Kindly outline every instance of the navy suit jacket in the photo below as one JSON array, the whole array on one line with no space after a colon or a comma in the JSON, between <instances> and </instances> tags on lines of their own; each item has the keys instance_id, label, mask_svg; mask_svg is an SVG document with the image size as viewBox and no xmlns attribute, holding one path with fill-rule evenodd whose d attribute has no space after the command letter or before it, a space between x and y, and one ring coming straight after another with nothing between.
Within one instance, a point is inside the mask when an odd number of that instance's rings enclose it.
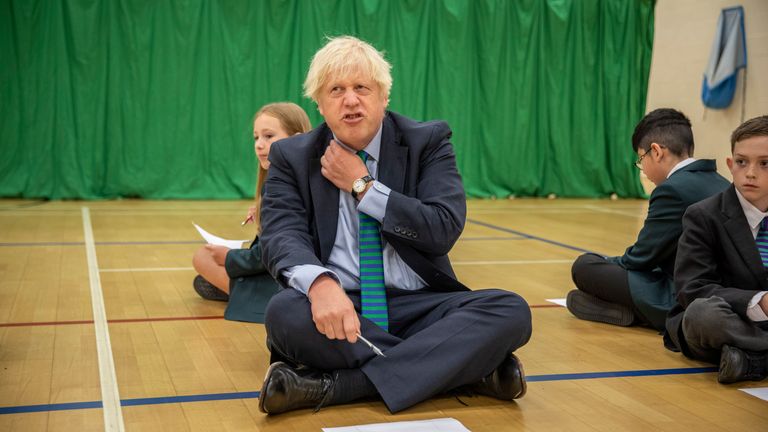
<instances>
[{"instance_id":1,"label":"navy suit jacket","mask_svg":"<svg viewBox=\"0 0 768 432\"><path fill-rule=\"evenodd\" d=\"M392 189L381 228L383 237L409 266L425 281L432 291L456 291L469 289L457 281L447 255L461 234L466 220L466 199L450 139L452 130L442 121L418 122L388 111L384 117L377 180ZM328 125L324 123L308 133L284 139L273 144L269 154L270 167L265 185L261 212L262 232L261 241L263 262L276 280L286 287L282 271L296 265L311 264L323 266L329 258L336 236L340 190L322 175L320 160L333 137Z\"/></svg>"}]
</instances>

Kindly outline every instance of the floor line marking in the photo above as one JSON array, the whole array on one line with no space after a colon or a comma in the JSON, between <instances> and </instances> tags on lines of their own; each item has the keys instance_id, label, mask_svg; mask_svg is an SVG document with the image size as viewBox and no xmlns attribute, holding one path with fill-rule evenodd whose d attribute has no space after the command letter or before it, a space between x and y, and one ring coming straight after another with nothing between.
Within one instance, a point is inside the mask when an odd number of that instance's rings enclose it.
<instances>
[{"instance_id":1,"label":"floor line marking","mask_svg":"<svg viewBox=\"0 0 768 432\"><path fill-rule=\"evenodd\" d=\"M106 321L110 324L129 323L152 322L177 321L212 320L224 319L224 315L208 315L206 316L192 316L170 317L136 318L110 319ZM55 326L62 325L72 325L93 324L94 320L74 320L70 321L52 321L30 322L22 322L0 323L0 328L9 327ZM529 308L564 308L560 305L551 303L546 303L542 304L529 304Z\"/></svg>"},{"instance_id":2,"label":"floor line marking","mask_svg":"<svg viewBox=\"0 0 768 432\"><path fill-rule=\"evenodd\" d=\"M89 276L97 349L105 431L116 431L123 432L125 428L123 420L109 333L99 272L89 207L81 207L87 259L89 272Z\"/></svg>"},{"instance_id":3,"label":"floor line marking","mask_svg":"<svg viewBox=\"0 0 768 432\"><path fill-rule=\"evenodd\" d=\"M584 253L595 253L599 255L603 255L596 252L548 239L524 233L519 231L498 226L488 223L473 219L467 219L467 221L489 228L525 237L529 239L541 241L549 244Z\"/></svg>"},{"instance_id":4,"label":"floor line marking","mask_svg":"<svg viewBox=\"0 0 768 432\"><path fill-rule=\"evenodd\" d=\"M538 264L556 264L573 263L574 259L555 259L551 260L516 260L484 261L451 261L451 265L515 265Z\"/></svg>"},{"instance_id":5,"label":"floor line marking","mask_svg":"<svg viewBox=\"0 0 768 432\"><path fill-rule=\"evenodd\" d=\"M631 218L636 219L642 218L644 215L641 213L632 213L614 209L607 209L592 205L584 205L584 207L592 211L601 212L603 213L614 214Z\"/></svg>"},{"instance_id":6,"label":"floor line marking","mask_svg":"<svg viewBox=\"0 0 768 432\"><path fill-rule=\"evenodd\" d=\"M173 245L196 244L204 244L204 240L175 240L171 241L114 241L94 242L95 245L100 246L127 245ZM85 243L81 241L72 241L70 242L0 242L0 247L30 247L53 246L81 246Z\"/></svg>"},{"instance_id":7,"label":"floor line marking","mask_svg":"<svg viewBox=\"0 0 768 432\"><path fill-rule=\"evenodd\" d=\"M570 380L639 377L648 376L681 375L717 372L718 367L694 367L690 368L680 368L600 372L538 375L530 375L525 378L527 382L565 381ZM260 391L239 392L159 397L127 399L121 401L121 406L135 406L222 400L259 398ZM0 407L0 415L17 413L96 408L100 407L101 403L97 401L83 402L5 407Z\"/></svg>"},{"instance_id":8,"label":"floor line marking","mask_svg":"<svg viewBox=\"0 0 768 432\"><path fill-rule=\"evenodd\" d=\"M692 368L676 368L664 369L642 370L616 371L583 373L555 374L528 376L525 381L532 382L558 381L567 380L596 379L607 378L637 377L644 376L680 375L687 374L709 373L718 371L718 367L694 367Z\"/></svg>"},{"instance_id":9,"label":"floor line marking","mask_svg":"<svg viewBox=\"0 0 768 432\"><path fill-rule=\"evenodd\" d=\"M172 271L191 271L195 269L192 267L149 267L145 268L122 268L100 269L100 273L119 272L149 272Z\"/></svg>"},{"instance_id":10,"label":"floor line marking","mask_svg":"<svg viewBox=\"0 0 768 432\"><path fill-rule=\"evenodd\" d=\"M179 321L194 320L207 320L224 319L224 315L215 315L211 316L194 316L172 317L140 318L111 319L106 321L109 323L122 323L145 322ZM0 328L5 327L16 327L39 326L73 325L80 324L93 324L94 320L76 320L72 321L59 321L35 322L0 323Z\"/></svg>"}]
</instances>

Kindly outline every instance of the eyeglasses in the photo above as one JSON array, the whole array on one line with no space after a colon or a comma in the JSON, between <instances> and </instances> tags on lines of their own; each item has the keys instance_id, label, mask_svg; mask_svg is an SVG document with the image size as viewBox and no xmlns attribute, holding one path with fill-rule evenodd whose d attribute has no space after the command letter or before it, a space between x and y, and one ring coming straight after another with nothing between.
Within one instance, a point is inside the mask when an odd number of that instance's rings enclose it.
<instances>
[{"instance_id":1,"label":"eyeglasses","mask_svg":"<svg viewBox=\"0 0 768 432\"><path fill-rule=\"evenodd\" d=\"M651 153L652 148L649 147L649 149L645 151L645 153L640 156L639 157L635 162L635 167L641 170L642 170L642 160L650 153ZM665 148L665 146L659 145L659 148Z\"/></svg>"}]
</instances>

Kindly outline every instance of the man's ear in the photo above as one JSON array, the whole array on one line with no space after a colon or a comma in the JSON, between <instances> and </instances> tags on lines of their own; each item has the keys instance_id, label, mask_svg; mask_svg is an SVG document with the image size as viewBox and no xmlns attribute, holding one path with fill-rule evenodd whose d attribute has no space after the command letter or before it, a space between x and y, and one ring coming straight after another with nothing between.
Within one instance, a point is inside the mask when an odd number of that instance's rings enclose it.
<instances>
[{"instance_id":1,"label":"man's ear","mask_svg":"<svg viewBox=\"0 0 768 432\"><path fill-rule=\"evenodd\" d=\"M727 166L731 172L732 174L733 172L733 159L732 157L728 157L727 156L726 161Z\"/></svg>"}]
</instances>

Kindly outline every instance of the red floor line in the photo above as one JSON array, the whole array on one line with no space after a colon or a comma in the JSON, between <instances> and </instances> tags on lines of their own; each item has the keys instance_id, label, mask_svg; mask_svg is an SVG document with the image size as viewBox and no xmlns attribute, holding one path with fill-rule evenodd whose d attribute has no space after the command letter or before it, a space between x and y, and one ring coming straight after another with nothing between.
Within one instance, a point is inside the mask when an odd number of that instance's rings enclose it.
<instances>
[{"instance_id":1,"label":"red floor line","mask_svg":"<svg viewBox=\"0 0 768 432\"><path fill-rule=\"evenodd\" d=\"M170 317L148 318L122 319L107 320L110 323L120 323L143 322L168 321L200 320L224 319L223 315L218 315L214 316L203 316L181 317Z\"/></svg>"},{"instance_id":2,"label":"red floor line","mask_svg":"<svg viewBox=\"0 0 768 432\"><path fill-rule=\"evenodd\" d=\"M205 320L224 319L223 315L215 315L213 316L200 316L178 317L137 318L129 319L114 319L108 320L108 323L122 323L145 322L177 321L194 320ZM1 323L0 327L17 327L40 326L72 325L75 324L92 324L94 320L74 320L72 321L60 321L38 322ZM562 308L562 306L555 304L533 304L529 308Z\"/></svg>"},{"instance_id":3,"label":"red floor line","mask_svg":"<svg viewBox=\"0 0 768 432\"><path fill-rule=\"evenodd\" d=\"M37 326L64 325L79 324L92 324L94 320L82 320L80 321L63 321L41 322L31 322L9 323L0 323L0 327L14 327Z\"/></svg>"},{"instance_id":4,"label":"red floor line","mask_svg":"<svg viewBox=\"0 0 768 432\"><path fill-rule=\"evenodd\" d=\"M215 316L204 316L182 317L170 317L148 318L122 319L118 319L108 320L108 323L120 323L143 322L168 321L201 320L224 319L223 315L217 315ZM76 321L62 321L40 322L1 323L0 322L0 327L15 327L38 326L52 326L61 325L84 324L93 324L93 320L78 320Z\"/></svg>"}]
</instances>

